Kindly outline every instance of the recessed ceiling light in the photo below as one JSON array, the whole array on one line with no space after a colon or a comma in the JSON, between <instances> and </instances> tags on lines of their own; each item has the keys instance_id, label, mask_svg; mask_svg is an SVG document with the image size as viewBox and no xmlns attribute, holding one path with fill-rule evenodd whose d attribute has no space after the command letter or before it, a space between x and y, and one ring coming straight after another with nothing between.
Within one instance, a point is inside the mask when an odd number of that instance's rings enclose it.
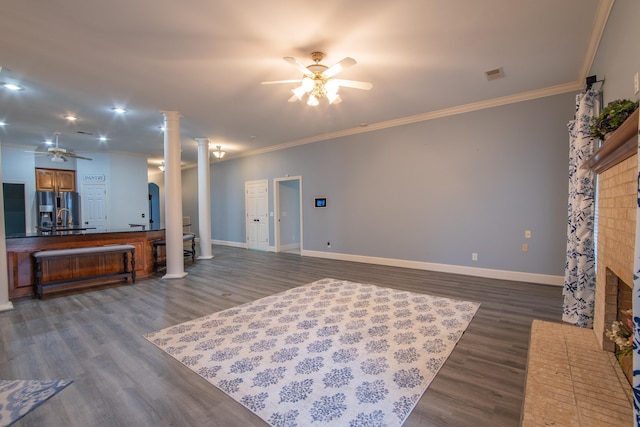
<instances>
[{"instance_id":1,"label":"recessed ceiling light","mask_svg":"<svg viewBox=\"0 0 640 427\"><path fill-rule=\"evenodd\" d=\"M0 127L2 127L6 126L6 122L2 121L0 121Z\"/></svg>"},{"instance_id":2,"label":"recessed ceiling light","mask_svg":"<svg viewBox=\"0 0 640 427\"><path fill-rule=\"evenodd\" d=\"M113 107L112 110L113 111L118 114L123 114L127 112L127 110L121 107Z\"/></svg>"},{"instance_id":3,"label":"recessed ceiling light","mask_svg":"<svg viewBox=\"0 0 640 427\"><path fill-rule=\"evenodd\" d=\"M108 141L107 140L107 138L103 136L101 136L100 138L99 136L99 141L104 142Z\"/></svg>"},{"instance_id":4,"label":"recessed ceiling light","mask_svg":"<svg viewBox=\"0 0 640 427\"><path fill-rule=\"evenodd\" d=\"M16 91L23 90L24 88L18 85L11 83L2 83L2 86L7 89L14 91Z\"/></svg>"},{"instance_id":5,"label":"recessed ceiling light","mask_svg":"<svg viewBox=\"0 0 640 427\"><path fill-rule=\"evenodd\" d=\"M76 118L75 116L71 114L68 114L64 116L65 119L69 121L75 121L77 120L77 116Z\"/></svg>"},{"instance_id":6,"label":"recessed ceiling light","mask_svg":"<svg viewBox=\"0 0 640 427\"><path fill-rule=\"evenodd\" d=\"M45 140L45 144L48 145L52 145L53 143L53 141L51 140Z\"/></svg>"}]
</instances>

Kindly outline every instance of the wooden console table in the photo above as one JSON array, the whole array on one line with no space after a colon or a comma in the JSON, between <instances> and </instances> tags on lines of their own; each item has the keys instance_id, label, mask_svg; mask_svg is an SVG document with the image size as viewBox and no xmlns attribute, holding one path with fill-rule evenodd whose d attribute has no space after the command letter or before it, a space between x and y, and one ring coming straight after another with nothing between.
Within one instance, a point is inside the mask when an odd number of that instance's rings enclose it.
<instances>
[{"instance_id":1,"label":"wooden console table","mask_svg":"<svg viewBox=\"0 0 640 427\"><path fill-rule=\"evenodd\" d=\"M128 280L130 277L132 284L135 283L135 246L126 244L128 245L112 245L78 248L39 251L33 254L35 262L34 283L34 290L37 297L42 298L45 289L62 287L74 283L79 283L90 284L97 281L120 279ZM46 278L43 269L43 264L47 264L49 261L64 260L70 263L77 263L79 257L92 257L93 263L100 262L103 256L113 254L122 255L122 268L115 271L109 271L105 272L95 271L78 276L52 277ZM73 272L74 268L69 268L68 271Z\"/></svg>"}]
</instances>

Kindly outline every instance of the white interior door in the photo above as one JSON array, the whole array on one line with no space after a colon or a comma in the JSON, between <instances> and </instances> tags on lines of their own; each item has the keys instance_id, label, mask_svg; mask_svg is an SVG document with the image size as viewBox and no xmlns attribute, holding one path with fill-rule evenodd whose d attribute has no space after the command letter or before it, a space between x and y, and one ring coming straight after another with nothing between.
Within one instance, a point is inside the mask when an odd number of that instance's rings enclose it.
<instances>
[{"instance_id":1,"label":"white interior door","mask_svg":"<svg viewBox=\"0 0 640 427\"><path fill-rule=\"evenodd\" d=\"M258 181L245 182L246 231L247 237L247 245L248 249L263 250L268 250L269 244L269 223L268 200L268 180L262 180Z\"/></svg>"},{"instance_id":2,"label":"white interior door","mask_svg":"<svg viewBox=\"0 0 640 427\"><path fill-rule=\"evenodd\" d=\"M98 230L107 230L107 195L106 184L103 183L99 184L83 184L82 213L83 224L87 227L94 227Z\"/></svg>"}]
</instances>

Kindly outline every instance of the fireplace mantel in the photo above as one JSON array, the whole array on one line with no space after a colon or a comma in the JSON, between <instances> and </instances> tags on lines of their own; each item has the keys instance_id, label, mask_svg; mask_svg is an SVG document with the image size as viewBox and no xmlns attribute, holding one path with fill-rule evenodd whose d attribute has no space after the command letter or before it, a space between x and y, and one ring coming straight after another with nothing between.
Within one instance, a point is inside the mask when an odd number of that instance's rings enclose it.
<instances>
[{"instance_id":1,"label":"fireplace mantel","mask_svg":"<svg viewBox=\"0 0 640 427\"><path fill-rule=\"evenodd\" d=\"M582 166L581 168L590 169L599 174L626 159L637 153L638 147L638 135L639 109L636 109L619 128L610 134L602 144L586 162Z\"/></svg>"}]
</instances>

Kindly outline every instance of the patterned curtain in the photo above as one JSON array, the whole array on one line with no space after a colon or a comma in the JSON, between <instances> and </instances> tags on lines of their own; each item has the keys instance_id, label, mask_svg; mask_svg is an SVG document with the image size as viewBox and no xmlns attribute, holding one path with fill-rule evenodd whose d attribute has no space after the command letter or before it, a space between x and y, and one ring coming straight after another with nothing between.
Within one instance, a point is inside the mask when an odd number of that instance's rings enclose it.
<instances>
[{"instance_id":1,"label":"patterned curtain","mask_svg":"<svg viewBox=\"0 0 640 427\"><path fill-rule=\"evenodd\" d=\"M638 207L636 221L636 235L634 263L634 279L633 300L632 304L633 310L634 336L633 343L633 386L635 425L640 427L640 171L638 177ZM639 172L640 170L640 155L639 156ZM640 130L638 140L640 141ZM640 154L640 146L638 153Z\"/></svg>"},{"instance_id":2,"label":"patterned curtain","mask_svg":"<svg viewBox=\"0 0 640 427\"><path fill-rule=\"evenodd\" d=\"M589 129L591 118L597 115L599 110L599 91L591 90L576 96L576 118L568 123L570 138L569 163L569 188L567 242L567 258L565 263L563 321L582 327L593 328L596 274L595 267L595 241L594 237L595 195L595 175L590 169L581 169L582 164L592 155L595 149L596 141L589 137Z\"/></svg>"}]
</instances>

